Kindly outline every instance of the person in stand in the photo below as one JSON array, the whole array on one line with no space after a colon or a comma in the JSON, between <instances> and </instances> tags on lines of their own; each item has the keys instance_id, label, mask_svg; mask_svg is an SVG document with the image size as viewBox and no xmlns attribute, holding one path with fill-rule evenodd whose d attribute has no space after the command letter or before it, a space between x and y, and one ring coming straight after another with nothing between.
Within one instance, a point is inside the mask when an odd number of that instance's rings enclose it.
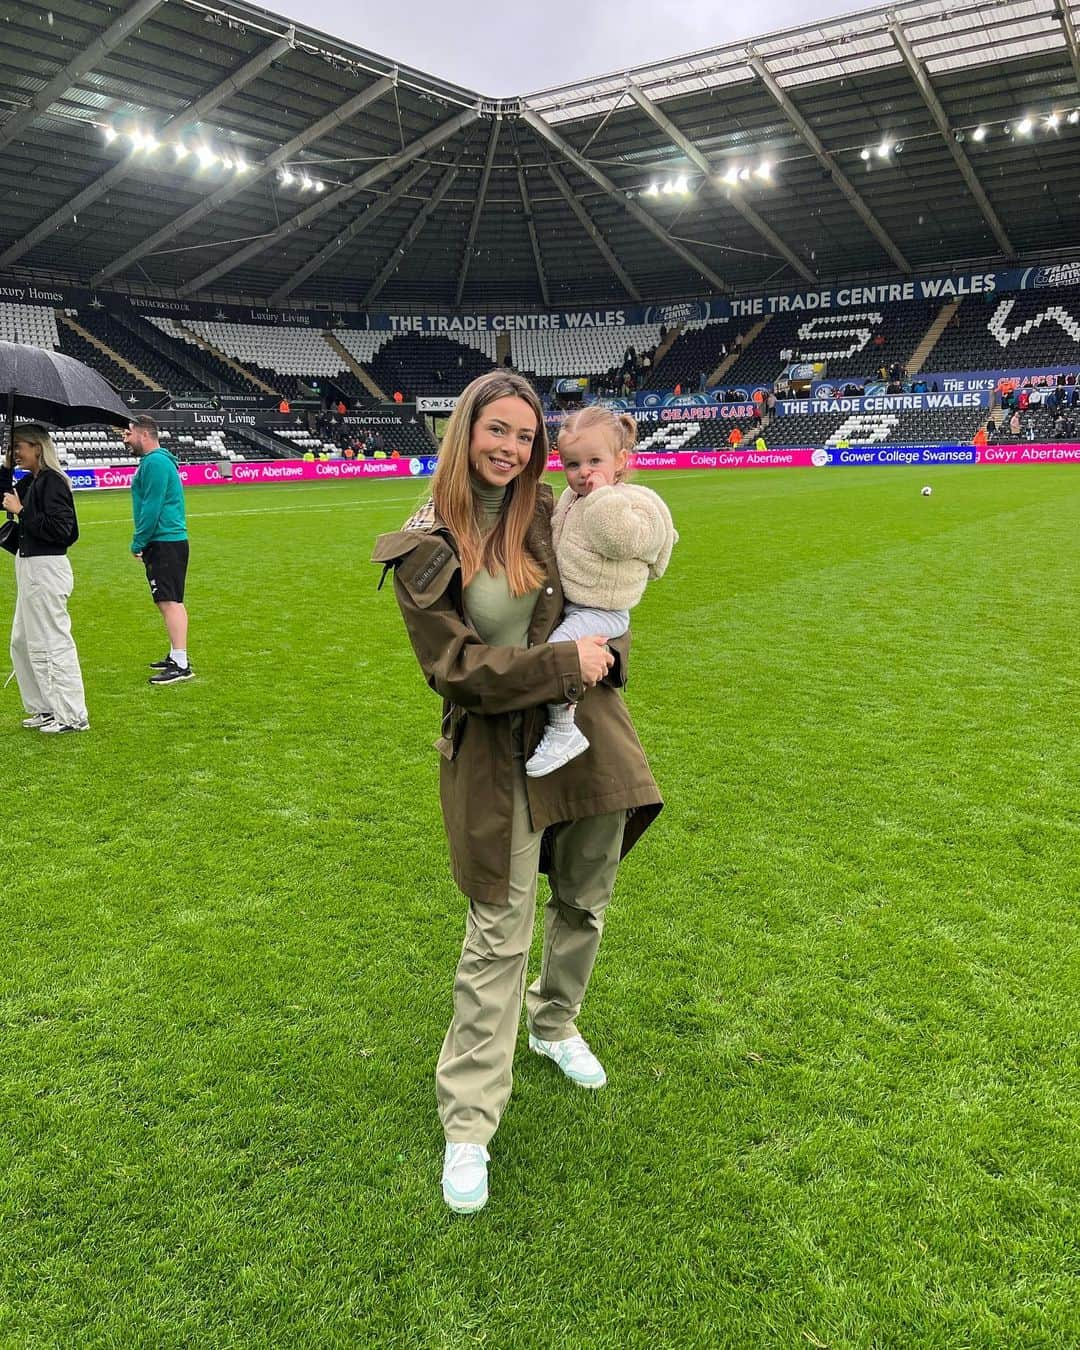
<instances>
[{"instance_id":1,"label":"person in stand","mask_svg":"<svg viewBox=\"0 0 1080 1350\"><path fill-rule=\"evenodd\" d=\"M339 399L336 405L336 411L340 417L344 417L348 410L346 405L343 400Z\"/></svg>"},{"instance_id":2,"label":"person in stand","mask_svg":"<svg viewBox=\"0 0 1080 1350\"><path fill-rule=\"evenodd\" d=\"M188 613L184 602L189 553L183 486L176 460L160 443L158 425L152 417L142 416L135 418L124 432L124 442L140 461L131 486L135 530L129 551L143 563L153 600L160 611L170 643L168 657L149 664L154 673L148 682L157 686L193 679L187 648Z\"/></svg>"},{"instance_id":3,"label":"person in stand","mask_svg":"<svg viewBox=\"0 0 1080 1350\"><path fill-rule=\"evenodd\" d=\"M402 404L404 400L404 396L400 390L396 390L393 395L393 401L397 404Z\"/></svg>"},{"instance_id":4,"label":"person in stand","mask_svg":"<svg viewBox=\"0 0 1080 1350\"><path fill-rule=\"evenodd\" d=\"M10 484L13 467L24 469L26 474L3 495L2 507L18 521L18 551L15 558L16 600L10 644L11 659L26 715L22 727L48 734L81 732L90 729L83 682L67 606L74 584L67 551L80 537L70 481L60 465L53 442L45 428L35 423L15 426L4 481Z\"/></svg>"},{"instance_id":5,"label":"person in stand","mask_svg":"<svg viewBox=\"0 0 1080 1350\"><path fill-rule=\"evenodd\" d=\"M287 398L283 396L280 401L278 407L279 414L291 414L291 407Z\"/></svg>"},{"instance_id":6,"label":"person in stand","mask_svg":"<svg viewBox=\"0 0 1080 1350\"><path fill-rule=\"evenodd\" d=\"M981 425L974 434L972 445L977 448L985 448L988 442L988 425Z\"/></svg>"},{"instance_id":7,"label":"person in stand","mask_svg":"<svg viewBox=\"0 0 1080 1350\"><path fill-rule=\"evenodd\" d=\"M1015 410L1012 414L1009 423L1009 430L1011 435L1015 437L1019 437L1021 430L1021 420L1019 410Z\"/></svg>"},{"instance_id":8,"label":"person in stand","mask_svg":"<svg viewBox=\"0 0 1080 1350\"><path fill-rule=\"evenodd\" d=\"M729 446L733 449L738 449L742 443L743 437L743 431L737 426L732 428L728 438Z\"/></svg>"},{"instance_id":9,"label":"person in stand","mask_svg":"<svg viewBox=\"0 0 1080 1350\"><path fill-rule=\"evenodd\" d=\"M551 538L552 491L542 480L549 456L543 409L529 381L497 369L466 386L449 420L432 485L432 499L399 532L379 538L372 559L394 574L394 592L423 675L443 700L440 793L454 879L469 901L465 938L454 983L453 1012L435 1075L445 1146L442 1183L445 1202L455 1212L476 1211L488 1201L488 1150L510 1096L513 1058L524 993L531 1051L550 1059L573 1084L594 1090L605 1086L606 1073L576 1027L594 965L619 862L662 808L660 796L621 696L629 634L606 643L599 634L556 644L547 640L563 613L563 596ZM523 763L541 739L546 703L577 700L579 722L593 747L560 774L527 779ZM525 994L526 965L534 927L538 865L549 871L552 893L546 909L541 973Z\"/></svg>"}]
</instances>

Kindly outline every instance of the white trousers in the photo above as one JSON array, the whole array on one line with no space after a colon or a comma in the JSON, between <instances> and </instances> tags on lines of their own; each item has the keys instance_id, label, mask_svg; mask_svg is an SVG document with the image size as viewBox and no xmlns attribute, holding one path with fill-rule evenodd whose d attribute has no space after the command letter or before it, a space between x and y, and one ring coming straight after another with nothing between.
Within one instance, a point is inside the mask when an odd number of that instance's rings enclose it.
<instances>
[{"instance_id":1,"label":"white trousers","mask_svg":"<svg viewBox=\"0 0 1080 1350\"><path fill-rule=\"evenodd\" d=\"M10 651L19 688L27 714L47 713L64 725L81 725L88 721L84 690L77 651L72 637L67 602L73 588L72 569L66 556L44 556L27 558L16 556L17 599L11 637Z\"/></svg>"}]
</instances>

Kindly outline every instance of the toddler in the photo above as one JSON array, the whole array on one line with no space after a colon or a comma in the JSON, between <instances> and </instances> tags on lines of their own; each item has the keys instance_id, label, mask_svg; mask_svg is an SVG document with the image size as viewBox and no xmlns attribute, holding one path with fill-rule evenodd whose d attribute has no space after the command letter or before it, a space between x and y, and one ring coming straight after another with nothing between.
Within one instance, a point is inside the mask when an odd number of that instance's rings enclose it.
<instances>
[{"instance_id":1,"label":"toddler","mask_svg":"<svg viewBox=\"0 0 1080 1350\"><path fill-rule=\"evenodd\" d=\"M654 491L626 482L630 453L638 437L635 419L595 404L570 415L563 426L557 443L568 485L555 507L552 522L553 540L566 603L563 619L549 637L550 642L577 640L588 636L617 637L628 631L630 609L640 600L647 580L664 575L677 536L666 504ZM526 763L526 775L540 778L566 765L588 749L588 740L576 725L574 704L549 704L547 728L536 750Z\"/></svg>"}]
</instances>

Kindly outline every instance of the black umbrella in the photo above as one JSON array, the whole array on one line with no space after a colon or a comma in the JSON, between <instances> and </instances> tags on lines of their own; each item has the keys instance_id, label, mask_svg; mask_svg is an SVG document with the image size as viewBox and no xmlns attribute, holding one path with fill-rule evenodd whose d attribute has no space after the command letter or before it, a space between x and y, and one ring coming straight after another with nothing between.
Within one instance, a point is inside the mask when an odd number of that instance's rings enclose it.
<instances>
[{"instance_id":1,"label":"black umbrella","mask_svg":"<svg viewBox=\"0 0 1080 1350\"><path fill-rule=\"evenodd\" d=\"M120 398L103 376L76 359L51 350L0 340L0 401L6 396L8 423L12 425L16 414L29 420L40 420L62 428L92 422L102 422L126 427L132 418Z\"/></svg>"},{"instance_id":2,"label":"black umbrella","mask_svg":"<svg viewBox=\"0 0 1080 1350\"><path fill-rule=\"evenodd\" d=\"M7 444L10 452L16 416L64 427L91 422L103 422L127 427L132 417L110 384L98 373L78 360L48 349L0 340L0 400L6 398ZM0 490L10 490L11 466L9 462L0 469Z\"/></svg>"}]
</instances>

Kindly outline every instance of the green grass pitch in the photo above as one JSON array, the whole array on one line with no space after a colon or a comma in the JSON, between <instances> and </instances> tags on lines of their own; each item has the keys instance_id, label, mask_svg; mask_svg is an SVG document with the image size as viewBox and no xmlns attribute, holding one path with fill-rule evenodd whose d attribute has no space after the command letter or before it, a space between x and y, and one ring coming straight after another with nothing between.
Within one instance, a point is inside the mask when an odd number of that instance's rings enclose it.
<instances>
[{"instance_id":1,"label":"green grass pitch","mask_svg":"<svg viewBox=\"0 0 1080 1350\"><path fill-rule=\"evenodd\" d=\"M423 485L390 482L190 491L193 683L158 689L144 681L166 644L130 540L127 494L83 495L72 613L88 688L92 732L54 739L23 731L14 683L0 701L4 781L0 1033L0 1341L3 1346L310 1347L1063 1347L1080 1343L1079 1009L1080 472L1070 466L642 475L667 498L682 536L669 571L636 610L629 702L668 807L623 868L582 1028L606 1064L611 1085L598 1095L572 1089L549 1063L519 1051L514 1096L494 1145L489 1208L465 1220L443 1210L433 1078L465 912L448 876L436 796L438 704L419 676L389 589L377 594L371 540L408 516ZM15 584L0 565L0 618L9 622Z\"/></svg>"}]
</instances>

